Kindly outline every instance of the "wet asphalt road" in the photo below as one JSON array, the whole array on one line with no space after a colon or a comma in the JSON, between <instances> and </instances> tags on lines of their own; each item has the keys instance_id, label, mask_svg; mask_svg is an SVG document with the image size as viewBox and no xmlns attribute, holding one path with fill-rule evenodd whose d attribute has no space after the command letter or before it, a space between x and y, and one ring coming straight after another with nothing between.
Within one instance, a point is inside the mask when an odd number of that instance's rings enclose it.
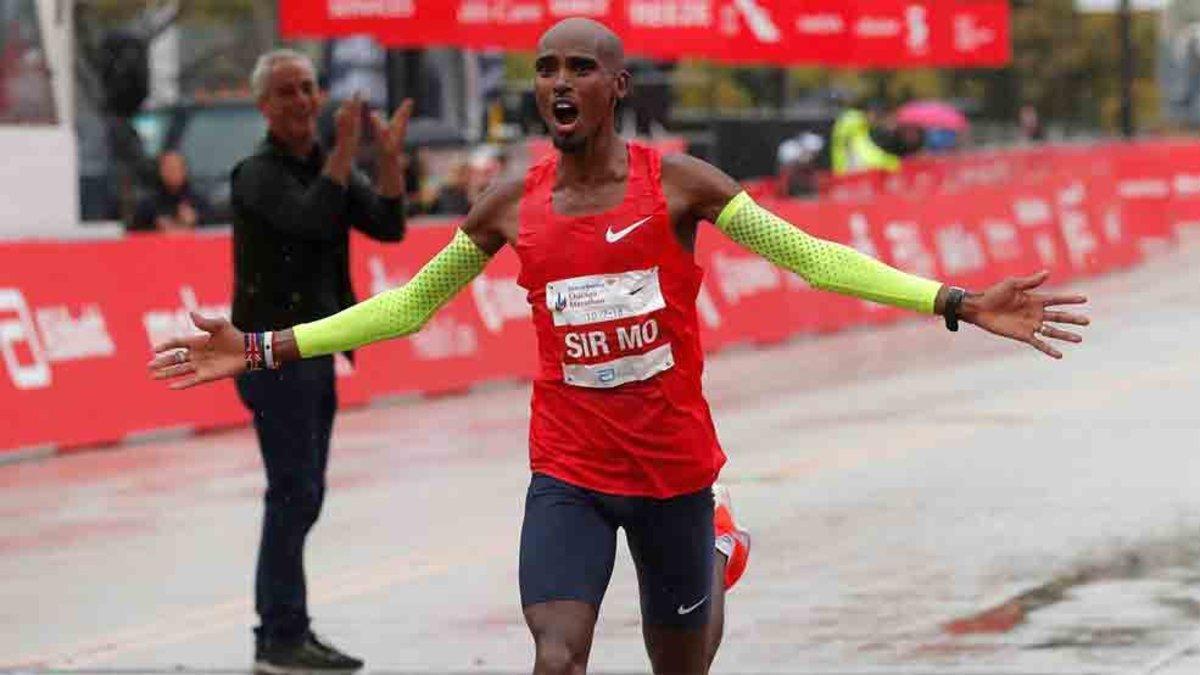
<instances>
[{"instance_id":1,"label":"wet asphalt road","mask_svg":"<svg viewBox=\"0 0 1200 675\"><path fill-rule=\"evenodd\" d=\"M972 330L951 336L931 321L721 354L710 362L707 386L730 462L723 474L755 545L746 579L728 599L727 635L714 672L893 675L1083 673L1200 674L1200 657L1191 651L1200 621L1200 246L1192 245L1134 271L1075 285L1093 297L1087 341L1059 362ZM251 584L263 480L253 436L244 430L0 466L0 668L100 672L245 672L251 653ZM345 413L336 429L326 509L309 542L310 604L318 631L368 661L369 672L526 672L532 657L516 594L516 547L525 483L526 386L502 383L461 397L405 401ZM623 549L592 648L593 672L644 672L633 572Z\"/></svg>"}]
</instances>

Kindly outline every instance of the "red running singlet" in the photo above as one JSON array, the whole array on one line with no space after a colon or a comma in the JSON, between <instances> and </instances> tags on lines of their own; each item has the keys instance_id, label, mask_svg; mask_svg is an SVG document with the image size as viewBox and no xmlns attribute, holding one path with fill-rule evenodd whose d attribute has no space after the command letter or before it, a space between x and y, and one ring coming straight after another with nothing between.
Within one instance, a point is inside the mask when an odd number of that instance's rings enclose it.
<instances>
[{"instance_id":1,"label":"red running singlet","mask_svg":"<svg viewBox=\"0 0 1200 675\"><path fill-rule=\"evenodd\" d=\"M528 293L538 342L539 362L531 406L530 445L531 469L584 488L611 494L666 498L706 488L714 482L725 460L701 387L703 365L696 306L703 271L675 237L661 185L661 156L653 149L631 142L628 147L629 166L625 197L618 207L596 214L565 216L554 211L552 192L558 163L557 152L529 169L520 206L520 229L516 249L522 266L518 282Z\"/></svg>"}]
</instances>

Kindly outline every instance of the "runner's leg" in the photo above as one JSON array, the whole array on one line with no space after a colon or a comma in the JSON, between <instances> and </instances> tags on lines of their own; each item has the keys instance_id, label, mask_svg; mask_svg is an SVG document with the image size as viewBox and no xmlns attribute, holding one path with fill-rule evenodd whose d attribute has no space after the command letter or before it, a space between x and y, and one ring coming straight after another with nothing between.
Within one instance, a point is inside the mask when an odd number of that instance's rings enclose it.
<instances>
[{"instance_id":1,"label":"runner's leg","mask_svg":"<svg viewBox=\"0 0 1200 675\"><path fill-rule=\"evenodd\" d=\"M716 544L716 552L712 584L713 614L708 629L708 637L706 642L707 660L710 668L721 642L723 635L725 604L725 595L738 581L744 573L747 566L751 540L748 532L738 526L735 520L729 490L721 485L713 485L714 509L713 526Z\"/></svg>"},{"instance_id":2,"label":"runner's leg","mask_svg":"<svg viewBox=\"0 0 1200 675\"><path fill-rule=\"evenodd\" d=\"M706 673L709 661L707 646L710 622L713 612L714 545L712 492L705 490L668 499L645 499L635 512L623 520L631 553L637 570L642 607L643 635L653 670L657 674L685 675Z\"/></svg>"},{"instance_id":3,"label":"runner's leg","mask_svg":"<svg viewBox=\"0 0 1200 675\"><path fill-rule=\"evenodd\" d=\"M519 572L521 598L526 621L535 643L534 675L565 675L585 672L598 611L612 573L615 558L617 525L604 511L596 494L542 474L534 474L528 490L521 536Z\"/></svg>"},{"instance_id":4,"label":"runner's leg","mask_svg":"<svg viewBox=\"0 0 1200 675\"><path fill-rule=\"evenodd\" d=\"M714 570L711 583L711 599L712 605L709 623L706 629L705 644L705 662L710 669L722 641L725 615L725 594L727 590L725 586L725 572L727 559L725 555L717 551L714 557Z\"/></svg>"}]
</instances>

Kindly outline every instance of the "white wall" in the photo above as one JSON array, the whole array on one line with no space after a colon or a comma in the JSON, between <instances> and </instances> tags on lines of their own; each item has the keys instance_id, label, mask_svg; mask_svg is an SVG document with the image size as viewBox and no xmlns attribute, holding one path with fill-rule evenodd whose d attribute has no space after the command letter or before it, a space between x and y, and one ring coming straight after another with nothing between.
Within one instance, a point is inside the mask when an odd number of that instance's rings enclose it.
<instances>
[{"instance_id":1,"label":"white wall","mask_svg":"<svg viewBox=\"0 0 1200 675\"><path fill-rule=\"evenodd\" d=\"M23 125L19 126L0 126L0 192L0 239L71 236L83 229L78 223L79 198L74 130L68 126L56 127Z\"/></svg>"}]
</instances>

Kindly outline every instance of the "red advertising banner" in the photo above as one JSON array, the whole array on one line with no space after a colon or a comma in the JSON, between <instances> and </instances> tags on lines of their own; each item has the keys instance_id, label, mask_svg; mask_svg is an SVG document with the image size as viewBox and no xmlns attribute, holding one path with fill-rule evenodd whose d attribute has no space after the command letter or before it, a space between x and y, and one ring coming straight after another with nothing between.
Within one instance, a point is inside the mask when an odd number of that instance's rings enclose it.
<instances>
[{"instance_id":1,"label":"red advertising banner","mask_svg":"<svg viewBox=\"0 0 1200 675\"><path fill-rule=\"evenodd\" d=\"M289 38L339 37L360 34L371 34L387 45L402 47L439 46L533 50L539 34L564 17L581 16L602 21L623 37L629 53L666 59L707 58L728 62L828 65L852 67L903 68L927 66L968 67L999 67L1011 62L1010 11L1006 0L538 0L280 0L280 33Z\"/></svg>"},{"instance_id":2,"label":"red advertising banner","mask_svg":"<svg viewBox=\"0 0 1200 675\"><path fill-rule=\"evenodd\" d=\"M0 454L43 445L62 449L115 441L150 430L214 428L245 423L247 418L229 382L177 393L146 377L151 344L192 331L188 311L227 316L230 280L228 235L136 235L121 241L0 243ZM1176 239L1180 230L1200 225L1200 143L1173 140L1137 144L982 153L913 163L914 180L877 180L872 198L810 201L762 199L767 207L813 235L843 243L909 271L974 288L1008 276L1050 268L1057 282L1125 267ZM430 393L463 390L483 381L529 377L535 371L535 348L525 291L516 285L518 260L507 250L417 335L362 348L354 365L339 361L341 402L347 406L402 392ZM903 312L811 289L799 278L738 247L711 228L704 228L697 244L696 261L707 270L698 301L704 344L709 352L734 343L761 343L897 320ZM450 238L456 222L428 220L415 223L403 244L387 245L356 237L352 247L352 275L362 297L405 283Z\"/></svg>"},{"instance_id":3,"label":"red advertising banner","mask_svg":"<svg viewBox=\"0 0 1200 675\"><path fill-rule=\"evenodd\" d=\"M187 425L220 426L247 420L230 383L170 395L144 374L153 343L189 330L188 310L229 316L229 241L226 237L167 238L150 236L110 242L80 243L37 243L0 245L0 355L4 367L0 379L0 407L5 421L0 426L0 449L48 444L70 446L118 439L143 431Z\"/></svg>"}]
</instances>

